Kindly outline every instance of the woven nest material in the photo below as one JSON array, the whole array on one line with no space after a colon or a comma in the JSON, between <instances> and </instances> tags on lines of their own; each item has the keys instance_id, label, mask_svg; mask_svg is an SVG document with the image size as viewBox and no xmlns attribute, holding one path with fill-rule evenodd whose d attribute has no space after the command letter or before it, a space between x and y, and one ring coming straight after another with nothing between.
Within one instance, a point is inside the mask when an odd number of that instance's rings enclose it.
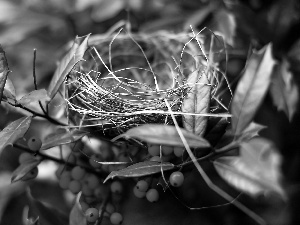
<instances>
[{"instance_id":1,"label":"woven nest material","mask_svg":"<svg viewBox=\"0 0 300 225\"><path fill-rule=\"evenodd\" d=\"M190 88L186 83L187 76L196 71L205 74L206 69L205 62L199 43L199 39L192 41L193 35L185 33L174 34L164 31L151 34L131 34L124 32L115 33L109 36L105 35L92 36L89 41L90 48L84 55L85 60L73 70L67 81L69 110L72 118L81 126L95 126L106 135L113 137L122 133L131 128L142 124L156 123L173 124L165 102L167 100L173 112L177 112L176 118L180 125L182 122L180 113L182 102ZM215 89L212 85L212 93Z\"/></svg>"}]
</instances>

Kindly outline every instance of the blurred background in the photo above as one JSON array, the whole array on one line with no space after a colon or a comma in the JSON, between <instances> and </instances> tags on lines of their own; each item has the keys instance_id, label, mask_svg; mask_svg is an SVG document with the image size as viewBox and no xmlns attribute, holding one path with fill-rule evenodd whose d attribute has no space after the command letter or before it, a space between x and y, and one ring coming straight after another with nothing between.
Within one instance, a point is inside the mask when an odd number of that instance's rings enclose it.
<instances>
[{"instance_id":1,"label":"blurred background","mask_svg":"<svg viewBox=\"0 0 300 225\"><path fill-rule=\"evenodd\" d=\"M274 48L274 54L277 60L288 58L297 83L300 79L300 28L299 24L300 10L299 1L291 0L156 0L0 0L0 43L5 51L11 73L9 75L16 89L17 99L34 89L32 73L33 67L33 49L37 49L37 55L36 68L38 87L43 89L48 86L57 64L67 50L71 41L77 36L82 36L90 33L95 34L103 34L120 21L126 21L132 32L144 32L149 33L160 30L167 30L175 32L191 31L191 27L197 32L205 27L209 28L204 32L210 36L212 32L223 37L227 44L228 59L223 58L219 63L221 69L227 72L228 77L233 80L239 77L245 65L250 48L258 49L272 41ZM243 201L260 211L271 224L297 224L298 218L297 214L299 190L298 186L300 168L299 143L300 132L297 124L299 124L299 112L290 124L283 114L276 111L267 95L266 101L259 113L256 120L270 127L264 135L276 143L279 147L284 159L283 170L286 182L293 185L293 189L290 194L293 200L287 205L277 201L267 203L262 201L260 205L248 197ZM24 184L16 184L13 189L9 186L10 174L18 164L16 159L20 153L16 150L6 149L0 160L0 217L1 225L16 224L17 219L13 218L13 213L22 211L26 199L22 194L24 190ZM19 117L18 113L13 112L1 104L0 109L0 128ZM237 213L233 207L228 212L228 218L217 224L251 224L247 219L243 223L243 214ZM50 189L38 194L49 200L46 193L59 193L56 184L48 185L50 178L45 178L36 187L46 187ZM203 217L204 223L209 225L211 220ZM38 132L42 125L40 124L32 132ZM210 211L207 216L214 217L214 212ZM56 199L51 199L55 203L60 198L59 194ZM68 205L62 205L61 209L68 209ZM192 220L194 224L200 224L196 222Z\"/></svg>"}]
</instances>

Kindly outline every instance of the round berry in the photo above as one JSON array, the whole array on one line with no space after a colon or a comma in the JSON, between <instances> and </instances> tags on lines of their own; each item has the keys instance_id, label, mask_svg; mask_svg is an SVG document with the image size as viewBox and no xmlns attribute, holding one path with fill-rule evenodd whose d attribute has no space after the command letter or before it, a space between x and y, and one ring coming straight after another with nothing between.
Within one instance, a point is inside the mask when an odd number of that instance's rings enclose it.
<instances>
[{"instance_id":1,"label":"round berry","mask_svg":"<svg viewBox=\"0 0 300 225\"><path fill-rule=\"evenodd\" d=\"M183 157L182 156L184 152L185 148L177 146L175 147L174 148L174 152L175 156L179 157Z\"/></svg>"},{"instance_id":2,"label":"round berry","mask_svg":"<svg viewBox=\"0 0 300 225\"><path fill-rule=\"evenodd\" d=\"M35 178L36 176L37 178L38 172L38 168L36 167L34 168L28 172L25 176L23 176L21 180L24 181L30 180Z\"/></svg>"},{"instance_id":3,"label":"round berry","mask_svg":"<svg viewBox=\"0 0 300 225\"><path fill-rule=\"evenodd\" d=\"M156 156L160 155L160 145L149 145L148 147L148 151L151 156Z\"/></svg>"},{"instance_id":4,"label":"round berry","mask_svg":"<svg viewBox=\"0 0 300 225\"><path fill-rule=\"evenodd\" d=\"M92 196L93 194L93 190L89 188L90 187L86 184L83 184L82 189L81 190L83 195L86 196Z\"/></svg>"},{"instance_id":5,"label":"round berry","mask_svg":"<svg viewBox=\"0 0 300 225\"><path fill-rule=\"evenodd\" d=\"M80 180L84 177L86 173L84 169L79 166L75 166L71 171L71 177L75 180Z\"/></svg>"},{"instance_id":6,"label":"round berry","mask_svg":"<svg viewBox=\"0 0 300 225\"><path fill-rule=\"evenodd\" d=\"M145 180L141 180L137 182L136 187L139 191L144 192L146 192L147 191L149 186L148 182L145 181Z\"/></svg>"},{"instance_id":7,"label":"round berry","mask_svg":"<svg viewBox=\"0 0 300 225\"><path fill-rule=\"evenodd\" d=\"M81 183L77 180L72 180L69 184L68 188L69 188L70 191L74 194L76 194L80 192L82 188L82 187Z\"/></svg>"},{"instance_id":8,"label":"round berry","mask_svg":"<svg viewBox=\"0 0 300 225\"><path fill-rule=\"evenodd\" d=\"M161 162L162 161L160 157L158 156L154 156L150 158L150 161Z\"/></svg>"},{"instance_id":9,"label":"round berry","mask_svg":"<svg viewBox=\"0 0 300 225\"><path fill-rule=\"evenodd\" d=\"M100 183L100 179L94 174L89 174L86 179L86 181L90 189L95 190L93 189L97 188Z\"/></svg>"},{"instance_id":10,"label":"round berry","mask_svg":"<svg viewBox=\"0 0 300 225\"><path fill-rule=\"evenodd\" d=\"M68 189L69 187L69 185L71 181L71 177L70 172L66 171L64 171L61 175L59 179L59 186L63 189Z\"/></svg>"},{"instance_id":11,"label":"round berry","mask_svg":"<svg viewBox=\"0 0 300 225\"><path fill-rule=\"evenodd\" d=\"M35 157L31 154L27 152L23 152L25 153L20 154L18 160L20 164L21 164L30 159L34 158Z\"/></svg>"},{"instance_id":12,"label":"round berry","mask_svg":"<svg viewBox=\"0 0 300 225\"><path fill-rule=\"evenodd\" d=\"M97 220L99 217L99 213L98 209L94 208L88 208L85 213L85 216L88 222L93 222L97 221Z\"/></svg>"},{"instance_id":13,"label":"round berry","mask_svg":"<svg viewBox=\"0 0 300 225\"><path fill-rule=\"evenodd\" d=\"M100 184L96 189L95 187L94 194L95 198L98 200L104 200L105 198L109 193L109 191L108 187L102 184Z\"/></svg>"},{"instance_id":14,"label":"round berry","mask_svg":"<svg viewBox=\"0 0 300 225\"><path fill-rule=\"evenodd\" d=\"M175 187L178 187L182 185L184 181L184 176L182 172L178 171L174 172L170 175L170 176L169 180L171 185Z\"/></svg>"},{"instance_id":15,"label":"round berry","mask_svg":"<svg viewBox=\"0 0 300 225\"><path fill-rule=\"evenodd\" d=\"M77 159L75 155L73 154L72 154L68 155L68 157L66 158L66 162L73 164L76 164Z\"/></svg>"},{"instance_id":16,"label":"round berry","mask_svg":"<svg viewBox=\"0 0 300 225\"><path fill-rule=\"evenodd\" d=\"M137 187L136 185L133 189L133 191L134 195L138 198L142 198L146 196L146 192L144 191L140 191Z\"/></svg>"},{"instance_id":17,"label":"round berry","mask_svg":"<svg viewBox=\"0 0 300 225\"><path fill-rule=\"evenodd\" d=\"M27 144L30 150L35 151L41 150L40 149L42 145L42 140L41 142L40 138L34 136L30 138L29 139L27 142Z\"/></svg>"},{"instance_id":18,"label":"round berry","mask_svg":"<svg viewBox=\"0 0 300 225\"><path fill-rule=\"evenodd\" d=\"M102 166L99 162L103 161L102 160L101 156L97 154L93 154L89 160L90 165L94 168L97 169L97 168L101 168Z\"/></svg>"},{"instance_id":19,"label":"round berry","mask_svg":"<svg viewBox=\"0 0 300 225\"><path fill-rule=\"evenodd\" d=\"M163 147L162 145L162 154L168 156L166 155L171 155L169 154L173 153L173 147L172 146L168 146L164 145Z\"/></svg>"},{"instance_id":20,"label":"round berry","mask_svg":"<svg viewBox=\"0 0 300 225\"><path fill-rule=\"evenodd\" d=\"M118 194L122 193L123 189L123 186L121 182L119 181L113 181L110 186L111 192L114 193L118 193Z\"/></svg>"},{"instance_id":21,"label":"round berry","mask_svg":"<svg viewBox=\"0 0 300 225\"><path fill-rule=\"evenodd\" d=\"M159 198L159 194L157 190L153 188L154 189L149 189L146 194L146 197L149 202L157 202Z\"/></svg>"},{"instance_id":22,"label":"round berry","mask_svg":"<svg viewBox=\"0 0 300 225\"><path fill-rule=\"evenodd\" d=\"M121 214L117 212L115 212L111 214L110 219L111 223L114 225L122 224L123 218Z\"/></svg>"},{"instance_id":23,"label":"round berry","mask_svg":"<svg viewBox=\"0 0 300 225\"><path fill-rule=\"evenodd\" d=\"M110 214L111 214L115 212L115 208L113 204L109 202L106 204L105 211Z\"/></svg>"}]
</instances>

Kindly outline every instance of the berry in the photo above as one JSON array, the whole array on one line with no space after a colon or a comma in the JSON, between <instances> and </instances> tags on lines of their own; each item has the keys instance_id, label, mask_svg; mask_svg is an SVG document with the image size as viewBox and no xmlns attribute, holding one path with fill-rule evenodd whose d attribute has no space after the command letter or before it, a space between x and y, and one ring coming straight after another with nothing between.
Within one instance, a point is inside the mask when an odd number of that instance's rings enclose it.
<instances>
[{"instance_id":1,"label":"berry","mask_svg":"<svg viewBox=\"0 0 300 225\"><path fill-rule=\"evenodd\" d=\"M121 214L117 212L115 212L111 214L110 219L111 223L115 225L122 224L123 218Z\"/></svg>"},{"instance_id":2,"label":"berry","mask_svg":"<svg viewBox=\"0 0 300 225\"><path fill-rule=\"evenodd\" d=\"M40 149L42 145L42 140L41 142L40 138L34 136L30 138L27 142L27 144L30 150L35 151L41 150Z\"/></svg>"},{"instance_id":3,"label":"berry","mask_svg":"<svg viewBox=\"0 0 300 225\"><path fill-rule=\"evenodd\" d=\"M172 146L168 146L164 145L163 147L162 145L162 154L165 155L171 155L169 154L173 153L173 147Z\"/></svg>"},{"instance_id":4,"label":"berry","mask_svg":"<svg viewBox=\"0 0 300 225\"><path fill-rule=\"evenodd\" d=\"M149 145L148 150L149 154L152 156L156 156L160 155L160 145Z\"/></svg>"},{"instance_id":5,"label":"berry","mask_svg":"<svg viewBox=\"0 0 300 225\"><path fill-rule=\"evenodd\" d=\"M27 152L23 152L25 153L20 154L18 160L20 164L21 164L30 159L34 158L35 157L31 154Z\"/></svg>"},{"instance_id":6,"label":"berry","mask_svg":"<svg viewBox=\"0 0 300 225\"><path fill-rule=\"evenodd\" d=\"M24 181L30 180L35 178L36 176L37 178L38 172L38 168L36 167L34 168L28 172L25 176L23 176L21 180Z\"/></svg>"},{"instance_id":7,"label":"berry","mask_svg":"<svg viewBox=\"0 0 300 225\"><path fill-rule=\"evenodd\" d=\"M86 181L90 189L94 190L100 183L100 181L98 177L94 174L89 174L87 178L86 177Z\"/></svg>"},{"instance_id":8,"label":"berry","mask_svg":"<svg viewBox=\"0 0 300 225\"><path fill-rule=\"evenodd\" d=\"M86 173L84 169L79 166L76 166L72 169L71 173L71 177L75 180L80 180L84 177Z\"/></svg>"},{"instance_id":9,"label":"berry","mask_svg":"<svg viewBox=\"0 0 300 225\"><path fill-rule=\"evenodd\" d=\"M175 156L180 157L182 157L183 154L185 149L182 147L177 146L175 147L174 148L174 152Z\"/></svg>"},{"instance_id":10,"label":"berry","mask_svg":"<svg viewBox=\"0 0 300 225\"><path fill-rule=\"evenodd\" d=\"M93 222L97 221L97 220L99 217L99 213L98 209L94 208L90 208L86 210L85 215L86 218L88 222Z\"/></svg>"},{"instance_id":11,"label":"berry","mask_svg":"<svg viewBox=\"0 0 300 225\"><path fill-rule=\"evenodd\" d=\"M77 164L76 163L77 160L75 155L73 154L72 154L68 155L68 157L66 158L66 162L73 164Z\"/></svg>"},{"instance_id":12,"label":"berry","mask_svg":"<svg viewBox=\"0 0 300 225\"><path fill-rule=\"evenodd\" d=\"M97 163L102 161L102 160L101 156L97 154L93 154L89 160L89 162L92 167L98 169L96 168L100 168L103 166L99 163Z\"/></svg>"},{"instance_id":13,"label":"berry","mask_svg":"<svg viewBox=\"0 0 300 225\"><path fill-rule=\"evenodd\" d=\"M149 185L145 180L141 180L137 182L136 187L139 191L144 192L146 192L148 189Z\"/></svg>"},{"instance_id":14,"label":"berry","mask_svg":"<svg viewBox=\"0 0 300 225\"><path fill-rule=\"evenodd\" d=\"M74 194L76 194L80 192L82 188L82 187L81 183L77 180L72 180L69 184L68 188L69 188L70 191Z\"/></svg>"},{"instance_id":15,"label":"berry","mask_svg":"<svg viewBox=\"0 0 300 225\"><path fill-rule=\"evenodd\" d=\"M150 161L161 162L162 161L160 157L158 156L152 156L154 157L150 158Z\"/></svg>"},{"instance_id":16,"label":"berry","mask_svg":"<svg viewBox=\"0 0 300 225\"><path fill-rule=\"evenodd\" d=\"M137 187L136 185L133 190L134 195L138 198L142 198L146 196L146 192L144 191L140 191Z\"/></svg>"},{"instance_id":17,"label":"berry","mask_svg":"<svg viewBox=\"0 0 300 225\"><path fill-rule=\"evenodd\" d=\"M146 194L146 197L149 202L157 202L159 198L159 194L157 190L153 188L154 189L149 189Z\"/></svg>"},{"instance_id":18,"label":"berry","mask_svg":"<svg viewBox=\"0 0 300 225\"><path fill-rule=\"evenodd\" d=\"M100 184L96 189L95 187L94 194L95 198L97 198L97 200L101 200L105 199L105 197L109 194L109 190L108 187L102 184Z\"/></svg>"},{"instance_id":19,"label":"berry","mask_svg":"<svg viewBox=\"0 0 300 225\"><path fill-rule=\"evenodd\" d=\"M70 172L64 171L61 175L59 179L59 186L63 189L68 189L69 185L71 181L71 177Z\"/></svg>"},{"instance_id":20,"label":"berry","mask_svg":"<svg viewBox=\"0 0 300 225\"><path fill-rule=\"evenodd\" d=\"M112 203L108 202L106 205L105 211L110 214L114 213L115 212L115 208Z\"/></svg>"},{"instance_id":21,"label":"berry","mask_svg":"<svg viewBox=\"0 0 300 225\"><path fill-rule=\"evenodd\" d=\"M90 187L86 184L83 185L81 191L82 189L82 194L85 196L92 196L93 194L93 190L89 188Z\"/></svg>"},{"instance_id":22,"label":"berry","mask_svg":"<svg viewBox=\"0 0 300 225\"><path fill-rule=\"evenodd\" d=\"M119 181L115 181L111 183L110 188L112 193L118 193L118 194L122 193L123 189L123 186L121 182Z\"/></svg>"},{"instance_id":23,"label":"berry","mask_svg":"<svg viewBox=\"0 0 300 225\"><path fill-rule=\"evenodd\" d=\"M174 172L170 175L170 176L169 180L171 185L175 187L178 187L182 185L184 181L184 176L182 172L178 171Z\"/></svg>"}]
</instances>

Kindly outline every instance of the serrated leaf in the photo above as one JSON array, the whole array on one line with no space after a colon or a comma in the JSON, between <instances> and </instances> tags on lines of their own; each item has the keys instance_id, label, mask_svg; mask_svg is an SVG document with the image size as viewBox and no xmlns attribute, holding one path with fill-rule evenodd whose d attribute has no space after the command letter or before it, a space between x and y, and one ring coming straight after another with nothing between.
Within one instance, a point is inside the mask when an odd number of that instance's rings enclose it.
<instances>
[{"instance_id":1,"label":"serrated leaf","mask_svg":"<svg viewBox=\"0 0 300 225\"><path fill-rule=\"evenodd\" d=\"M6 83L6 81L8 77L9 71L10 73L8 66L7 60L5 55L5 51L3 49L1 45L0 46L0 105L3 97L3 94Z\"/></svg>"},{"instance_id":2,"label":"serrated leaf","mask_svg":"<svg viewBox=\"0 0 300 225\"><path fill-rule=\"evenodd\" d=\"M262 138L255 138L247 142L242 142L240 145L240 156L236 157L223 157L214 161L214 165L217 171L223 179L225 179L228 183L236 188L253 196L263 193L275 192L285 198L285 193L280 184L281 174L280 170L281 162L281 158L279 154L272 143L266 139Z\"/></svg>"},{"instance_id":3,"label":"serrated leaf","mask_svg":"<svg viewBox=\"0 0 300 225\"><path fill-rule=\"evenodd\" d=\"M270 88L270 93L274 104L277 108L279 110L285 112L285 113L289 119L291 121L299 103L299 93L297 84L294 80L292 73L289 70L289 65L288 61L284 60L281 64L276 67Z\"/></svg>"},{"instance_id":4,"label":"serrated leaf","mask_svg":"<svg viewBox=\"0 0 300 225\"><path fill-rule=\"evenodd\" d=\"M18 139L24 136L30 125L32 120L32 117L23 117L11 123L3 129L0 133L0 156L2 151L6 146L11 145Z\"/></svg>"},{"instance_id":5,"label":"serrated leaf","mask_svg":"<svg viewBox=\"0 0 300 225\"><path fill-rule=\"evenodd\" d=\"M82 209L79 201L81 196L81 192L77 194L76 199L74 206L73 206L69 216L69 225L86 225L87 223L87 221Z\"/></svg>"},{"instance_id":6,"label":"serrated leaf","mask_svg":"<svg viewBox=\"0 0 300 225\"><path fill-rule=\"evenodd\" d=\"M71 143L79 140L83 137L88 134L88 132L80 130L74 130L70 132L66 131L63 133L59 133L51 134L45 138L42 145L41 150L43 150L51 148L57 146Z\"/></svg>"},{"instance_id":7,"label":"serrated leaf","mask_svg":"<svg viewBox=\"0 0 300 225\"><path fill-rule=\"evenodd\" d=\"M206 67L202 66L199 70L189 75L187 81L187 85L189 86L187 95L185 97L182 103L182 112L189 113L208 113L210 104L210 93L211 87L209 84L208 78L206 72ZM207 125L207 121L208 117L201 116L187 115L183 115L183 124L185 129L201 137L204 133Z\"/></svg>"},{"instance_id":8,"label":"serrated leaf","mask_svg":"<svg viewBox=\"0 0 300 225\"><path fill-rule=\"evenodd\" d=\"M78 62L83 60L83 58L84 54L88 47L88 40L90 35L86 35L88 36L80 37L76 37L75 41L74 41L73 45L69 51L64 57L61 61L54 74L49 86L48 90L48 94L51 99L55 96L64 80Z\"/></svg>"},{"instance_id":9,"label":"serrated leaf","mask_svg":"<svg viewBox=\"0 0 300 225\"><path fill-rule=\"evenodd\" d=\"M167 162L143 161L145 162L140 162L127 167L118 171L112 171L107 177L104 181L103 183L105 183L108 179L116 177L140 177L158 173L162 172L160 171L165 171L173 169L175 167L174 164Z\"/></svg>"},{"instance_id":10,"label":"serrated leaf","mask_svg":"<svg viewBox=\"0 0 300 225\"><path fill-rule=\"evenodd\" d=\"M50 96L49 98L47 91L45 89L41 89L39 90L35 90L23 96L18 102L20 104L25 107L27 107L31 104L41 101L41 102L45 102L50 100Z\"/></svg>"},{"instance_id":11,"label":"serrated leaf","mask_svg":"<svg viewBox=\"0 0 300 225\"><path fill-rule=\"evenodd\" d=\"M12 183L16 182L20 180L28 173L33 169L39 165L41 161L35 158L31 158L33 159L28 159L28 160L21 164L20 165L20 166L16 168L12 174L11 183Z\"/></svg>"},{"instance_id":12,"label":"serrated leaf","mask_svg":"<svg viewBox=\"0 0 300 225\"><path fill-rule=\"evenodd\" d=\"M232 129L234 135L240 135L242 132L249 124L255 115L256 112L262 102L267 91L271 80L272 71L275 64L275 61L272 55L271 50L272 46L270 44L258 52L254 52L247 63L245 72L242 77L238 84L234 95L232 104L231 108L232 116Z\"/></svg>"},{"instance_id":13,"label":"serrated leaf","mask_svg":"<svg viewBox=\"0 0 300 225\"><path fill-rule=\"evenodd\" d=\"M134 138L142 140L147 142L151 144L156 144L174 146L180 146L184 147L180 137L175 127L170 125L156 124L147 124L132 128L127 131L123 134L115 138L115 140L122 137L126 139ZM205 148L210 147L209 142L203 138L192 133L184 129L180 129L190 147L194 147Z\"/></svg>"},{"instance_id":14,"label":"serrated leaf","mask_svg":"<svg viewBox=\"0 0 300 225\"><path fill-rule=\"evenodd\" d=\"M63 213L55 208L55 206L51 206L34 198L31 194L30 189L28 189L27 192L27 197L30 203L30 211L33 210L35 215L36 213L39 217L39 220L42 225L64 225L68 224L68 216Z\"/></svg>"}]
</instances>

